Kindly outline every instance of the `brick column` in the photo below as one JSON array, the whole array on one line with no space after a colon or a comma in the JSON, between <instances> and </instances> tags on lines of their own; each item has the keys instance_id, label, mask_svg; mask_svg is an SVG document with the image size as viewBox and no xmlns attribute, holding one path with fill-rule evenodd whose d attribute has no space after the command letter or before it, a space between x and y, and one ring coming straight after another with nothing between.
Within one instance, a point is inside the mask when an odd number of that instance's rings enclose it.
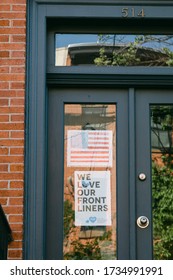
<instances>
[{"instance_id":1,"label":"brick column","mask_svg":"<svg viewBox=\"0 0 173 280\"><path fill-rule=\"evenodd\" d=\"M25 73L26 21L26 0L0 0L0 201L9 221L13 234L14 241L9 246L8 259L22 259L23 218L23 198L24 176L24 108L25 86Z\"/></svg>"}]
</instances>

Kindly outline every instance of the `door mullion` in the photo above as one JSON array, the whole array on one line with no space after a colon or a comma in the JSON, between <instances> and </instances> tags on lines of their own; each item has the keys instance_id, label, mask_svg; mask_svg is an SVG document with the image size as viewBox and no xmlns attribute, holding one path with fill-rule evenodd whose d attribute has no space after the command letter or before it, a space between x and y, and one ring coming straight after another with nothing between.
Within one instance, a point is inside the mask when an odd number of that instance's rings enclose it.
<instances>
[{"instance_id":1,"label":"door mullion","mask_svg":"<svg viewBox=\"0 0 173 280\"><path fill-rule=\"evenodd\" d=\"M135 225L136 213L136 196L135 198L136 188L135 186L136 184L135 180L136 176L136 167L135 152L136 154L135 145L135 96L135 92L134 88L130 88L129 91L129 110L128 108L129 131L128 135L129 139L129 186L129 196L130 216L129 214L130 220L130 230L129 228L130 234L130 259L134 260L135 258L136 260L136 229Z\"/></svg>"},{"instance_id":2,"label":"door mullion","mask_svg":"<svg viewBox=\"0 0 173 280\"><path fill-rule=\"evenodd\" d=\"M143 95L139 90L136 93L136 204L137 202L136 209L137 215L136 220L142 216L146 216L149 220L149 225L145 228L141 228L136 225L137 229L136 236L137 234L137 259L144 260L152 259L152 235L151 230L152 232L151 218L152 214L151 203L151 169L150 146L150 111L149 102L146 95L145 91ZM139 176L140 174L144 174L145 179L142 180Z\"/></svg>"}]
</instances>

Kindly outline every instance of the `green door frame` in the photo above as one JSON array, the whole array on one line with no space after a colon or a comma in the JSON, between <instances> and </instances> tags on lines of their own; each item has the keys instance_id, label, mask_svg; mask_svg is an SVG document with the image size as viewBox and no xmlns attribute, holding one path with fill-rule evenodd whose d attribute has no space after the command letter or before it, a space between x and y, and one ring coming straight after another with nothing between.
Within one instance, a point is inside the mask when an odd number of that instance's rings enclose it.
<instances>
[{"instance_id":1,"label":"green door frame","mask_svg":"<svg viewBox=\"0 0 173 280\"><path fill-rule=\"evenodd\" d=\"M153 26L153 32L163 32L171 35L173 23L173 5L172 1L141 1L91 0L86 1L80 0L53 0L49 1L45 0L28 0L27 23L27 64L26 87L26 121L25 166L25 200L24 233L24 259L45 259L46 235L45 224L46 204L47 155L47 98L50 87L82 87L95 88L101 86L111 88L130 88L129 93L129 113L131 121L129 124L130 129L129 146L129 165L131 172L129 172L129 180L130 186L134 186L135 177L134 172L135 163L134 148L135 119L134 110L134 87L150 88L154 87L165 88L173 87L172 69L168 68L147 68L143 67L139 68L133 67L106 68L102 67L95 69L91 67L82 67L78 68L70 67L55 67L53 58L50 54L54 52L54 31L53 26L61 26L63 31L70 31L70 25L73 21L72 29L82 25L85 32L108 31L112 31L114 26L120 26L114 31L127 32L129 28L136 33L142 30L146 33ZM133 18L130 16L126 18L122 14L122 9L127 8L139 9L139 5L145 7L145 17L141 18L137 17ZM134 220L134 210L135 206L134 195L134 187L130 189L130 200L131 204L130 213L130 219ZM134 227L130 227L130 241L133 245L135 241L135 236ZM136 259L135 249L131 248L129 255L129 259ZM83 25L79 24L83 17Z\"/></svg>"}]
</instances>

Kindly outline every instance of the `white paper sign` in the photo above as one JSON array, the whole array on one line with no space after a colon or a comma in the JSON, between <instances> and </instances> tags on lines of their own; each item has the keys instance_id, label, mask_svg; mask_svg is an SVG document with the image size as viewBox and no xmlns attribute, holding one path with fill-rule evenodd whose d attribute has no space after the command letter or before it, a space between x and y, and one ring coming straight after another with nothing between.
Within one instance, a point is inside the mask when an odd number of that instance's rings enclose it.
<instances>
[{"instance_id":1,"label":"white paper sign","mask_svg":"<svg viewBox=\"0 0 173 280\"><path fill-rule=\"evenodd\" d=\"M68 141L67 142L67 166L72 166L93 167L97 166L102 167L111 167L112 165L112 131L108 130L92 130L94 131L88 130L90 131L84 130L69 130L67 136Z\"/></svg>"},{"instance_id":2,"label":"white paper sign","mask_svg":"<svg viewBox=\"0 0 173 280\"><path fill-rule=\"evenodd\" d=\"M111 225L111 204L110 181L110 171L75 171L74 176L75 174L75 226L105 226Z\"/></svg>"}]
</instances>

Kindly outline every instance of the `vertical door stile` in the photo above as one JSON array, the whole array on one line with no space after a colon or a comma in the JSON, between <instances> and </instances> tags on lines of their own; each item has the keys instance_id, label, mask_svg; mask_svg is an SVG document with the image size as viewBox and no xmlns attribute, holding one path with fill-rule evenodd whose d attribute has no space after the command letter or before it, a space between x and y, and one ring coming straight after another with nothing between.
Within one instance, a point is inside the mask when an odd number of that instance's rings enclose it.
<instances>
[{"instance_id":1,"label":"vertical door stile","mask_svg":"<svg viewBox=\"0 0 173 280\"><path fill-rule=\"evenodd\" d=\"M136 220L140 221L139 218L146 217L149 221L149 225L140 227L139 223L136 224L137 230L137 259L144 260L152 259L152 226L151 219L152 221L151 197L152 193L151 192L151 169L150 146L150 114L148 96L148 91L137 90L136 93L136 173L137 171L136 178L136 193L137 213Z\"/></svg>"},{"instance_id":2,"label":"vertical door stile","mask_svg":"<svg viewBox=\"0 0 173 280\"><path fill-rule=\"evenodd\" d=\"M129 202L130 210L129 208L130 214L130 229L129 227L130 235L130 245L131 243L130 250L130 259L133 259L132 260L136 259L136 228L135 224L136 216L136 179L135 181L136 173L136 164L135 155L136 151L135 144L136 139L135 134L135 89L130 87L129 91L128 116L129 134L128 132L129 146Z\"/></svg>"}]
</instances>

